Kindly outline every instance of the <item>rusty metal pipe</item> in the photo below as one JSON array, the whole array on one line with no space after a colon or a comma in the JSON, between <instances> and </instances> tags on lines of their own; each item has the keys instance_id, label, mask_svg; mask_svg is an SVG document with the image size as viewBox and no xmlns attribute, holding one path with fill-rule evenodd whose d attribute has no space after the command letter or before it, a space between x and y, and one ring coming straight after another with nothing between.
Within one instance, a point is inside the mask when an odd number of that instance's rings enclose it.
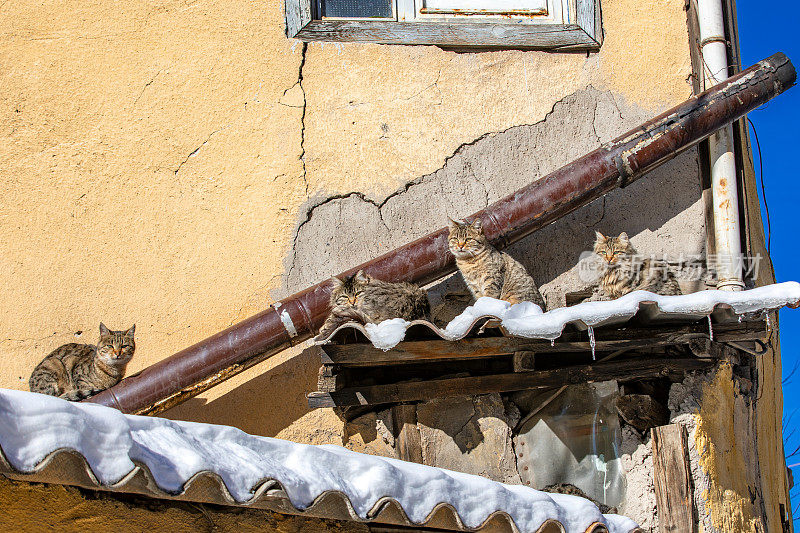
<instances>
[{"instance_id":1,"label":"rusty metal pipe","mask_svg":"<svg viewBox=\"0 0 800 533\"><path fill-rule=\"evenodd\" d=\"M794 67L784 54L778 53L660 115L590 153L496 202L469 218L481 218L487 237L500 248L510 244L616 188L626 185L791 87L796 79ZM125 413L154 414L178 404L280 351L311 337L323 322L328 311L329 282L327 280L274 304L266 310L149 367L88 400L117 408ZM443 228L342 274L349 275L362 268L377 278L389 280L404 280L425 284L454 271L454 260L447 247L447 228Z\"/></svg>"}]
</instances>

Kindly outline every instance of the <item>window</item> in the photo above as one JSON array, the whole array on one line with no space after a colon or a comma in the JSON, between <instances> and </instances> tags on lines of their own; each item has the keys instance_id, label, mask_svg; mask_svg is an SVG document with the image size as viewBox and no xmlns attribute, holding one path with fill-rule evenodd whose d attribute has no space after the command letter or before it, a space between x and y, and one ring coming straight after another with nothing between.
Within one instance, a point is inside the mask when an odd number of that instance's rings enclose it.
<instances>
[{"instance_id":1,"label":"window","mask_svg":"<svg viewBox=\"0 0 800 533\"><path fill-rule=\"evenodd\" d=\"M598 50L601 43L601 29L599 0L286 0L287 36L306 41L357 41L390 44L413 44L458 47L514 48L560 50Z\"/></svg>"}]
</instances>

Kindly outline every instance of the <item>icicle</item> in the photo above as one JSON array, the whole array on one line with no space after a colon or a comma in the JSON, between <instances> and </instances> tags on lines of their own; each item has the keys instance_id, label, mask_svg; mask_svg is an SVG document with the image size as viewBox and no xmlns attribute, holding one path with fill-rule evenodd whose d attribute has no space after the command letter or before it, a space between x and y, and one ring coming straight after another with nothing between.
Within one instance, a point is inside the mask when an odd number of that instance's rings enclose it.
<instances>
[{"instance_id":1,"label":"icicle","mask_svg":"<svg viewBox=\"0 0 800 533\"><path fill-rule=\"evenodd\" d=\"M766 328L767 332L771 332L770 316L769 313L767 313L765 314L765 318Z\"/></svg>"},{"instance_id":2,"label":"icicle","mask_svg":"<svg viewBox=\"0 0 800 533\"><path fill-rule=\"evenodd\" d=\"M595 351L595 347L596 345L595 340L594 331L592 326L588 326L588 331L591 349L592 353L592 357L593 361L596 360Z\"/></svg>"},{"instance_id":3,"label":"icicle","mask_svg":"<svg viewBox=\"0 0 800 533\"><path fill-rule=\"evenodd\" d=\"M555 339L551 339L551 347L554 347L555 341Z\"/></svg>"},{"instance_id":4,"label":"icicle","mask_svg":"<svg viewBox=\"0 0 800 533\"><path fill-rule=\"evenodd\" d=\"M741 315L738 315L738 321L740 324L743 320L743 315L739 314Z\"/></svg>"},{"instance_id":5,"label":"icicle","mask_svg":"<svg viewBox=\"0 0 800 533\"><path fill-rule=\"evenodd\" d=\"M707 319L708 319L709 333L710 340L712 341L714 340L713 333L713 328L711 318L710 314L709 316L708 314Z\"/></svg>"}]
</instances>

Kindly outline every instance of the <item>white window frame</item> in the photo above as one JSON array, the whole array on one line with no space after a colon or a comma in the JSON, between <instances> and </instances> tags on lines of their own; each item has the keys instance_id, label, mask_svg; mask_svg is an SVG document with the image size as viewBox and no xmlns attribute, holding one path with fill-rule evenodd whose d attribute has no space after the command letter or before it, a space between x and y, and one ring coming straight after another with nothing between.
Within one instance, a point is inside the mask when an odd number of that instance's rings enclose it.
<instances>
[{"instance_id":1,"label":"white window frame","mask_svg":"<svg viewBox=\"0 0 800 533\"><path fill-rule=\"evenodd\" d=\"M489 12L478 10L465 12L461 10L453 13L433 12L423 8L426 0L393 0L394 19L340 18L315 18L318 0L285 0L287 36L305 41L321 41L332 42L355 41L387 44L436 45L445 47L539 49L567 51L593 51L601 48L602 34L599 0L547 0L547 13Z\"/></svg>"}]
</instances>

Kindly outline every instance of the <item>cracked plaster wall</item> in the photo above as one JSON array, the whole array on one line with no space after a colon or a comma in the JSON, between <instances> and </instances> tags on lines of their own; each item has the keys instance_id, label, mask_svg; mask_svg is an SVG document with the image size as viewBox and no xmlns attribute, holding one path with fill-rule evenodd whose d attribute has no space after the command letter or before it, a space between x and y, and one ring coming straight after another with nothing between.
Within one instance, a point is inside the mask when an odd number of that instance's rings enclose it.
<instances>
[{"instance_id":1,"label":"cracked plaster wall","mask_svg":"<svg viewBox=\"0 0 800 533\"><path fill-rule=\"evenodd\" d=\"M0 317L1 387L24 389L31 369L46 353L64 342L95 342L98 322L121 328L137 323L137 353L128 370L133 373L264 308L282 294L441 225L445 214L464 214L565 162L690 95L687 29L682 0L604 0L603 5L604 45L598 54L569 54L511 51L461 54L432 47L303 44L284 37L283 2L166 0L138 3L9 0L0 4L0 225ZM303 394L314 386L317 360L301 347L280 354L169 412L170 416L229 424L263 435L312 433ZM592 204L563 224L571 246L542 242L537 255L525 259L546 287L568 284L564 268L599 219L609 232L624 229L619 204ZM697 213L690 194L679 190L657 220L636 223L637 242L644 247L666 233L682 235L681 212ZM639 188L642 198L658 184L696 186L696 157L692 151ZM336 224L354 227L356 220L364 229L358 235L334 230ZM314 219L331 223L328 235L315 230ZM614 197L624 204L633 186ZM309 223L296 231L316 203ZM423 195L440 197L439 202L421 201Z\"/></svg>"}]
</instances>

